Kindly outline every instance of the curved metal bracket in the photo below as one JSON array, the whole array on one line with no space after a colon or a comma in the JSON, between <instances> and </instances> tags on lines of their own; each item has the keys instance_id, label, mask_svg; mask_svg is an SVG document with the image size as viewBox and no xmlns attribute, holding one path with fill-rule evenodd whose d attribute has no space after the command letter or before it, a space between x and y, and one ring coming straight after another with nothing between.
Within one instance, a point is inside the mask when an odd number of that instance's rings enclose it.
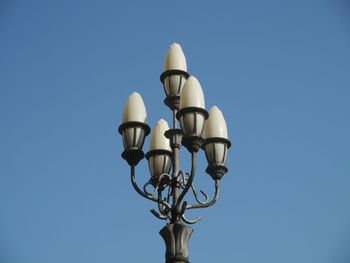
<instances>
[{"instance_id":1,"label":"curved metal bracket","mask_svg":"<svg viewBox=\"0 0 350 263\"><path fill-rule=\"evenodd\" d=\"M182 217L180 216L184 215L185 211L187 207L187 203L188 202L184 201L181 207L181 209L179 213L179 217Z\"/></svg>"},{"instance_id":2,"label":"curved metal bracket","mask_svg":"<svg viewBox=\"0 0 350 263\"><path fill-rule=\"evenodd\" d=\"M158 199L152 195L148 193L146 193L140 189L136 182L135 173L135 165L131 166L131 181L132 185L138 194L139 194L145 198L155 202L158 203Z\"/></svg>"},{"instance_id":3,"label":"curved metal bracket","mask_svg":"<svg viewBox=\"0 0 350 263\"><path fill-rule=\"evenodd\" d=\"M187 216L183 215L182 214L181 219L182 221L188 224L194 224L200 221L202 218L203 217L199 216L192 220L185 217Z\"/></svg>"},{"instance_id":4,"label":"curved metal bracket","mask_svg":"<svg viewBox=\"0 0 350 263\"><path fill-rule=\"evenodd\" d=\"M163 200L162 195L162 191L160 190L158 190L158 208L159 212L163 215L166 215L167 216L171 210L171 205L165 200Z\"/></svg>"},{"instance_id":5,"label":"curved metal bracket","mask_svg":"<svg viewBox=\"0 0 350 263\"><path fill-rule=\"evenodd\" d=\"M197 153L193 152L191 154L191 172L189 177L186 183L185 187L182 192L178 198L177 203L176 205L178 206L179 205L186 194L191 186L195 175L196 167L196 154Z\"/></svg>"},{"instance_id":6,"label":"curved metal bracket","mask_svg":"<svg viewBox=\"0 0 350 263\"><path fill-rule=\"evenodd\" d=\"M156 211L155 209L151 209L150 211L153 215L159 219L163 220L167 220L169 218L167 216L163 216Z\"/></svg>"},{"instance_id":7,"label":"curved metal bracket","mask_svg":"<svg viewBox=\"0 0 350 263\"><path fill-rule=\"evenodd\" d=\"M203 201L200 200L196 191L195 188L194 184L192 182L191 188L196 201L200 204L204 204L208 202L208 195L202 190L200 190L200 193L204 196L205 200Z\"/></svg>"},{"instance_id":8,"label":"curved metal bracket","mask_svg":"<svg viewBox=\"0 0 350 263\"><path fill-rule=\"evenodd\" d=\"M147 195L154 196L156 193L158 189L158 184L155 186L153 192L149 192L147 189L147 186L152 185L153 187L153 184L151 180L150 180L144 184L143 188L143 192L147 194Z\"/></svg>"},{"instance_id":9,"label":"curved metal bracket","mask_svg":"<svg viewBox=\"0 0 350 263\"><path fill-rule=\"evenodd\" d=\"M180 179L178 181L181 188L184 189L185 189L186 185L187 180L188 182L188 176L187 179L182 171L181 170L178 174L178 176L176 176ZM188 175L187 172L186 175Z\"/></svg>"},{"instance_id":10,"label":"curved metal bracket","mask_svg":"<svg viewBox=\"0 0 350 263\"><path fill-rule=\"evenodd\" d=\"M198 205L192 204L188 205L187 208L188 209L202 208L206 208L212 206L217 200L219 196L220 190L220 180L216 179L215 182L215 193L212 199L211 200L204 203L199 203Z\"/></svg>"},{"instance_id":11,"label":"curved metal bracket","mask_svg":"<svg viewBox=\"0 0 350 263\"><path fill-rule=\"evenodd\" d=\"M162 206L166 206L166 211L170 211L171 210L171 206L170 205L166 200L162 200L161 191L158 190L158 185L156 186L154 191L153 194L150 193L145 190L146 187L150 184L151 184L151 181L147 182L144 187L144 190L146 191L142 191L139 187L136 182L135 173L135 166L131 166L131 182L133 186L137 193L141 195L143 197L152 201L156 202L161 213L164 211L165 214L169 212L165 212L165 209L162 208ZM158 198L154 197L154 195L157 190L158 192Z\"/></svg>"}]
</instances>

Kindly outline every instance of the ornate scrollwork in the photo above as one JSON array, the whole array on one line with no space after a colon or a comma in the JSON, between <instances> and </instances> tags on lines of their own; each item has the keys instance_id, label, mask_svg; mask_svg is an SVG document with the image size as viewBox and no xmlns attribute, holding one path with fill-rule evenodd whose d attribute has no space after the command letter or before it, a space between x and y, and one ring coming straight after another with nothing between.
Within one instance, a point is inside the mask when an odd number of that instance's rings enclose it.
<instances>
[{"instance_id":1,"label":"ornate scrollwork","mask_svg":"<svg viewBox=\"0 0 350 263\"><path fill-rule=\"evenodd\" d=\"M156 203L158 212L154 209L150 210L153 215L159 219L172 221L174 216L174 210L175 212L175 216L185 223L190 224L194 224L201 220L200 216L193 219L188 219L185 215L186 209L206 208L212 206L218 199L220 188L219 180L214 180L215 192L212 199L209 200L207 193L199 189L199 193L205 198L201 200L193 182L195 174L196 158L196 154L192 152L191 173L186 173L179 171L177 175L172 177L170 174L161 174L157 180L152 179L146 182L141 191L141 189L136 182L135 170L135 166L131 166L131 181L134 188L140 195ZM173 187L177 185L182 190L178 197L176 204L171 205L170 200L173 193ZM190 189L197 203L198 204L189 204L185 201L181 202L189 190ZM164 192L167 194L163 197Z\"/></svg>"},{"instance_id":2,"label":"ornate scrollwork","mask_svg":"<svg viewBox=\"0 0 350 263\"><path fill-rule=\"evenodd\" d=\"M201 216L196 217L196 218L191 220L191 219L186 218L186 216L184 215L181 216L181 221L183 221L185 223L190 224L194 224L200 221L202 218Z\"/></svg>"},{"instance_id":3,"label":"ornate scrollwork","mask_svg":"<svg viewBox=\"0 0 350 263\"><path fill-rule=\"evenodd\" d=\"M209 202L208 200L205 202L197 204L191 204L187 205L187 209L202 208L206 208L212 206L217 200L219 196L220 190L220 180L216 179L218 180L215 180L215 192L213 197Z\"/></svg>"}]
</instances>

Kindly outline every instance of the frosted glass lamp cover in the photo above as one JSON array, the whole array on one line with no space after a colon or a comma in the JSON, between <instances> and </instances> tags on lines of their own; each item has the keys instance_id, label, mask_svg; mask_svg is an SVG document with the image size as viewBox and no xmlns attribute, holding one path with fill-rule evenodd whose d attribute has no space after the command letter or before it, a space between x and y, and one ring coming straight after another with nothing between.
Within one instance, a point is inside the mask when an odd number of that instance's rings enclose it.
<instances>
[{"instance_id":1,"label":"frosted glass lamp cover","mask_svg":"<svg viewBox=\"0 0 350 263\"><path fill-rule=\"evenodd\" d=\"M181 129L183 133L185 138L200 138L203 130L205 120L208 118L208 113L205 109L205 103L203 91L199 82L196 77L190 76L186 81L181 93L180 100L179 110L176 116L180 123ZM191 148L190 145L194 142L192 141L184 142L187 149Z\"/></svg>"},{"instance_id":2,"label":"frosted glass lamp cover","mask_svg":"<svg viewBox=\"0 0 350 263\"><path fill-rule=\"evenodd\" d=\"M179 108L179 104L180 94L186 80L190 76L187 72L187 65L185 56L180 45L174 42L169 48L165 56L163 66L164 72L161 74L160 79L163 84L164 89L166 96L164 103L172 110Z\"/></svg>"},{"instance_id":3,"label":"frosted glass lamp cover","mask_svg":"<svg viewBox=\"0 0 350 263\"><path fill-rule=\"evenodd\" d=\"M183 88L181 92L180 105L180 109L181 109L189 107L196 107L205 109L205 103L203 91L198 79L193 76L190 76L186 81Z\"/></svg>"},{"instance_id":4,"label":"frosted glass lamp cover","mask_svg":"<svg viewBox=\"0 0 350 263\"><path fill-rule=\"evenodd\" d=\"M227 156L227 151L231 144L228 138L227 128L225 120L223 115L219 108L214 105L209 111L209 116L205 123L203 136L205 140L202 147L203 147L209 166L209 167L220 167L224 166ZM208 169L212 170L211 168Z\"/></svg>"},{"instance_id":5,"label":"frosted glass lamp cover","mask_svg":"<svg viewBox=\"0 0 350 263\"><path fill-rule=\"evenodd\" d=\"M160 175L165 173L168 174L170 173L172 162L172 154L169 139L166 138L164 134L169 128L168 124L164 119L160 119L156 124L153 130L149 147L149 151L146 155L151 176L153 182L156 183Z\"/></svg>"},{"instance_id":6,"label":"frosted glass lamp cover","mask_svg":"<svg viewBox=\"0 0 350 263\"><path fill-rule=\"evenodd\" d=\"M164 71L173 70L178 70L187 71L187 65L185 56L181 47L178 43L173 43L169 48L164 59L163 67Z\"/></svg>"},{"instance_id":7,"label":"frosted glass lamp cover","mask_svg":"<svg viewBox=\"0 0 350 263\"><path fill-rule=\"evenodd\" d=\"M133 92L128 98L127 102L126 102L122 116L122 123L119 127L119 132L122 136L125 152L135 151L142 151L143 144L146 136L150 133L150 129L146 122L147 115L144 103L139 93ZM125 159L130 159L128 154L125 153ZM139 158L143 157L143 152L138 154Z\"/></svg>"},{"instance_id":8,"label":"frosted glass lamp cover","mask_svg":"<svg viewBox=\"0 0 350 263\"><path fill-rule=\"evenodd\" d=\"M204 128L204 139L214 137L218 137L228 139L228 136L226 122L223 115L221 111L217 106L213 106L209 111L209 116L205 123Z\"/></svg>"},{"instance_id":9,"label":"frosted glass lamp cover","mask_svg":"<svg viewBox=\"0 0 350 263\"><path fill-rule=\"evenodd\" d=\"M165 120L161 119L156 123L156 124L152 132L149 148L150 151L159 149L171 151L171 149L169 139L167 139L164 135L164 134L169 128L168 124Z\"/></svg>"},{"instance_id":10,"label":"frosted glass lamp cover","mask_svg":"<svg viewBox=\"0 0 350 263\"><path fill-rule=\"evenodd\" d=\"M129 121L134 121L146 123L147 115L145 106L142 98L140 94L136 92L133 92L128 98L128 99L124 107L124 110L122 116L122 123L131 122Z\"/></svg>"}]
</instances>

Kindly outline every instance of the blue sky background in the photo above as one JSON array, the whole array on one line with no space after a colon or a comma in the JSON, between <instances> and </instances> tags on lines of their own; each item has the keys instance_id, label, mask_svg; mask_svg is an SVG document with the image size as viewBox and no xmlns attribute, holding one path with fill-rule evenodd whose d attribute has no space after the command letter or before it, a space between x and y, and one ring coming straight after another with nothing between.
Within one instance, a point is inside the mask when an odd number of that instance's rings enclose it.
<instances>
[{"instance_id":1,"label":"blue sky background","mask_svg":"<svg viewBox=\"0 0 350 263\"><path fill-rule=\"evenodd\" d=\"M346 263L350 262L350 41L350 2L345 0L245 1L241 0L219 1L19 1L1 0L0 8L0 263L75 263L164 261L164 244L158 232L164 224L149 213L153 205L136 194L130 185L128 165L119 157L123 147L117 130L123 106L130 92L139 91L144 98L151 127L161 117L170 120L170 111L163 105L164 93L158 78L162 71L163 58L169 45L175 41L181 43L187 58L189 72L200 80L205 94L207 107L217 104L225 114L232 146L227 162L230 172L222 180L222 194L217 205L207 210L196 211L190 215L201 215L205 218L196 225L190 243L190 262L289 263ZM201 154L196 184L211 191L211 179L204 173L205 161ZM138 169L138 181L145 182L149 175L145 161ZM188 170L187 152L182 151L183 166Z\"/></svg>"}]
</instances>

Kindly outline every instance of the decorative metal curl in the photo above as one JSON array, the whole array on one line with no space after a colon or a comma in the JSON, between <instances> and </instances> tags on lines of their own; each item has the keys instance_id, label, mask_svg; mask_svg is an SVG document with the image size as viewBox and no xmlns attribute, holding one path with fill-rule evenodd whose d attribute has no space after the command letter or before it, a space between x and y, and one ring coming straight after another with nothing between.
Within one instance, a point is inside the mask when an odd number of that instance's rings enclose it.
<instances>
[{"instance_id":1,"label":"decorative metal curl","mask_svg":"<svg viewBox=\"0 0 350 263\"><path fill-rule=\"evenodd\" d=\"M156 211L154 210L156 209L151 209L150 211L153 215L159 219L163 220L167 220L169 217L168 216L164 216L159 213Z\"/></svg>"},{"instance_id":2,"label":"decorative metal curl","mask_svg":"<svg viewBox=\"0 0 350 263\"><path fill-rule=\"evenodd\" d=\"M193 152L191 154L191 172L189 177L186 183L185 187L178 198L176 206L177 205L179 205L186 194L191 186L195 175L196 167L196 154L197 153Z\"/></svg>"},{"instance_id":3,"label":"decorative metal curl","mask_svg":"<svg viewBox=\"0 0 350 263\"><path fill-rule=\"evenodd\" d=\"M159 190L158 193L158 200L159 200L158 204L158 208L161 214L164 215L168 215L171 210L171 205L166 201L167 200L162 198L162 191Z\"/></svg>"},{"instance_id":4,"label":"decorative metal curl","mask_svg":"<svg viewBox=\"0 0 350 263\"><path fill-rule=\"evenodd\" d=\"M194 224L201 220L200 216L193 219L188 219L185 215L186 210L189 209L206 208L211 206L218 200L220 189L220 180L216 179L215 182L215 192L212 199L209 200L208 194L202 190L198 191L204 196L204 200L201 200L193 182L195 174L196 160L196 154L192 152L191 173L185 173L181 171L174 177L165 173L159 176L156 183L152 179L145 183L142 191L136 183L135 166L131 166L131 182L135 190L142 196L156 203L157 203L158 213L154 208L150 212L159 219L164 220L174 220L174 209L176 209L176 217L186 224ZM174 182L182 190L175 204L170 205L170 200L173 193ZM182 201L190 188L196 201L199 204L189 204L185 201ZM150 191L146 188L150 185L154 188ZM166 195L163 199L162 193L167 189Z\"/></svg>"},{"instance_id":5,"label":"decorative metal curl","mask_svg":"<svg viewBox=\"0 0 350 263\"><path fill-rule=\"evenodd\" d=\"M178 179L179 184L182 189L185 189L187 181L188 181L189 174L187 173L184 174L181 170L178 175L179 181ZM187 175L187 179L186 177Z\"/></svg>"},{"instance_id":6,"label":"decorative metal curl","mask_svg":"<svg viewBox=\"0 0 350 263\"><path fill-rule=\"evenodd\" d=\"M192 182L191 188L196 201L200 204L204 204L208 202L208 195L202 190L200 190L200 193L204 196L205 200L203 201L200 200L196 191L195 188L194 184Z\"/></svg>"},{"instance_id":7,"label":"decorative metal curl","mask_svg":"<svg viewBox=\"0 0 350 263\"><path fill-rule=\"evenodd\" d=\"M213 198L211 200L204 203L199 203L198 205L192 204L188 205L186 209L204 208L206 208L212 206L217 200L219 196L220 190L220 180L216 179L218 180L215 180L215 192Z\"/></svg>"},{"instance_id":8,"label":"decorative metal curl","mask_svg":"<svg viewBox=\"0 0 350 263\"><path fill-rule=\"evenodd\" d=\"M143 187L143 191L148 195L153 196L155 195L158 189L159 184L158 184L155 186L153 186L153 183L150 179L149 181L145 183ZM151 185L154 187L153 192L149 192L147 189L147 185L148 186Z\"/></svg>"},{"instance_id":9,"label":"decorative metal curl","mask_svg":"<svg viewBox=\"0 0 350 263\"><path fill-rule=\"evenodd\" d=\"M169 203L171 195L172 195L172 188L170 187L168 187L168 190L166 198L166 202Z\"/></svg>"},{"instance_id":10,"label":"decorative metal curl","mask_svg":"<svg viewBox=\"0 0 350 263\"><path fill-rule=\"evenodd\" d=\"M158 179L158 187L160 190L164 190L165 188L171 184L172 178L169 174L165 173L164 173L160 175Z\"/></svg>"},{"instance_id":11,"label":"decorative metal curl","mask_svg":"<svg viewBox=\"0 0 350 263\"><path fill-rule=\"evenodd\" d=\"M154 194L152 194L146 191L142 191L139 187L136 182L135 173L135 166L131 166L131 182L133 186L137 193L146 198L157 203L159 208L160 208L160 212L164 212L165 214L164 208L163 210L161 206L167 207L166 208L169 212L171 208L171 207L169 203L165 200L162 200L161 193L161 191L158 191L158 198L154 197ZM163 219L164 216L162 216L153 209L151 211L152 213L153 214L160 219ZM150 181L148 181L144 186L144 190L150 183ZM155 192L158 187L157 185L155 188ZM160 196L159 194L160 192Z\"/></svg>"},{"instance_id":12,"label":"decorative metal curl","mask_svg":"<svg viewBox=\"0 0 350 263\"><path fill-rule=\"evenodd\" d=\"M158 199L152 195L149 195L151 194L145 192L140 189L136 182L135 173L135 165L131 166L131 181L132 185L137 193L146 198L157 203L158 203Z\"/></svg>"},{"instance_id":13,"label":"decorative metal curl","mask_svg":"<svg viewBox=\"0 0 350 263\"><path fill-rule=\"evenodd\" d=\"M186 218L186 216L184 215L182 215L181 218L182 221L188 224L194 224L200 221L202 218L201 216L197 216L196 218L191 220L191 219Z\"/></svg>"},{"instance_id":14,"label":"decorative metal curl","mask_svg":"<svg viewBox=\"0 0 350 263\"><path fill-rule=\"evenodd\" d=\"M195 187L194 183L192 183L191 186L190 186L195 199L199 204L204 204L208 202L208 195L202 190L200 190L200 192L204 197L205 198L204 201L200 200L196 190ZM182 189L185 189L186 185L188 181L188 179L190 175L187 172L184 176L184 174L181 170L179 173L180 181L179 179L179 184Z\"/></svg>"},{"instance_id":15,"label":"decorative metal curl","mask_svg":"<svg viewBox=\"0 0 350 263\"><path fill-rule=\"evenodd\" d=\"M155 209L151 209L150 211L153 215L162 220L166 220L171 218L170 217L171 205L167 202L167 198L162 199L162 193L159 189L158 191L158 197L159 203L158 201L158 206L159 214Z\"/></svg>"}]
</instances>

